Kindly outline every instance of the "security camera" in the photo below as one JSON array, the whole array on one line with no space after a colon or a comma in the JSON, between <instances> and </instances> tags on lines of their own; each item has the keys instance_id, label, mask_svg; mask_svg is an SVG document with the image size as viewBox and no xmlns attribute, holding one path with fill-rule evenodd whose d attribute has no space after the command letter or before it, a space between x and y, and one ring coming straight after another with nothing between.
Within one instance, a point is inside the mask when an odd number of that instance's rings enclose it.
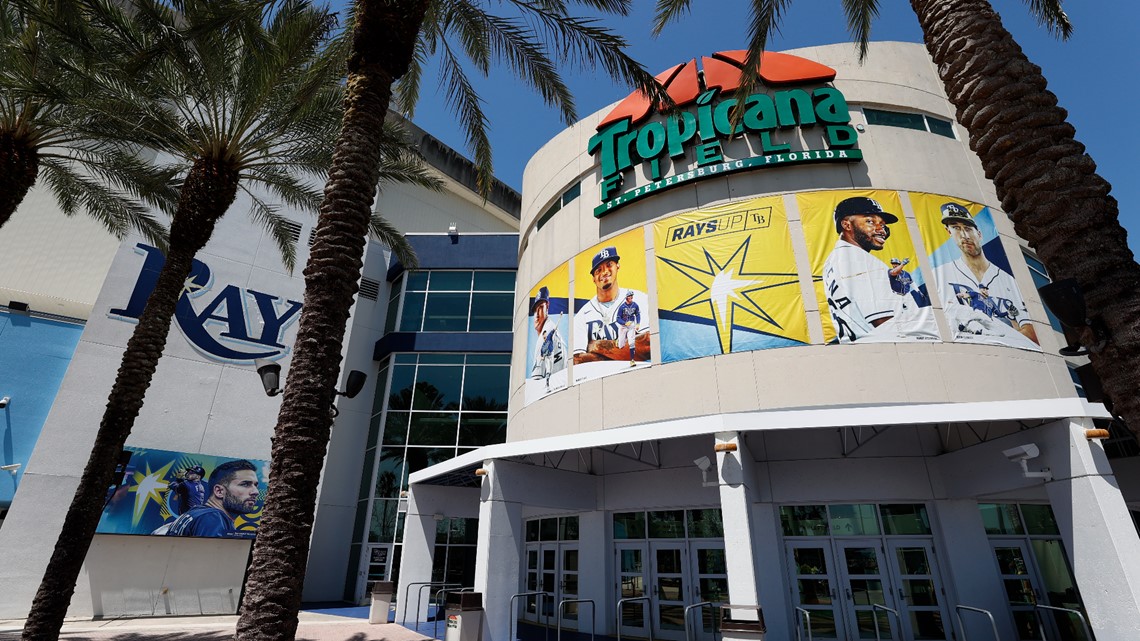
<instances>
[{"instance_id":1,"label":"security camera","mask_svg":"<svg viewBox=\"0 0 1140 641\"><path fill-rule=\"evenodd\" d=\"M6 408L10 402L10 397L6 396L5 396L1 398L0 399L0 409Z\"/></svg>"},{"instance_id":2,"label":"security camera","mask_svg":"<svg viewBox=\"0 0 1140 641\"><path fill-rule=\"evenodd\" d=\"M694 460L693 463L703 472L707 472L711 467L711 460L707 456L703 456L699 458Z\"/></svg>"},{"instance_id":3,"label":"security camera","mask_svg":"<svg viewBox=\"0 0 1140 641\"><path fill-rule=\"evenodd\" d=\"M1003 455L1009 460L1013 462L1018 462L1036 458L1040 455L1039 449L1034 443L1030 443L1009 449L1003 451Z\"/></svg>"},{"instance_id":4,"label":"security camera","mask_svg":"<svg viewBox=\"0 0 1140 641\"><path fill-rule=\"evenodd\" d=\"M8 464L0 466L0 470L10 472L14 477L17 473L17 472L22 465L21 463L16 463L12 464Z\"/></svg>"}]
</instances>

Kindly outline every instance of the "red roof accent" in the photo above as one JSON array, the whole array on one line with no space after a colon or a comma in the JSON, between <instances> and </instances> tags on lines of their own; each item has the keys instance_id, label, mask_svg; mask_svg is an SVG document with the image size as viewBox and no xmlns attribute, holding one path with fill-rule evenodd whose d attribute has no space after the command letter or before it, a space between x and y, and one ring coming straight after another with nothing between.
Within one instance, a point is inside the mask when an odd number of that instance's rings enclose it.
<instances>
[{"instance_id":1,"label":"red roof accent","mask_svg":"<svg viewBox=\"0 0 1140 641\"><path fill-rule=\"evenodd\" d=\"M759 75L765 83L772 85L826 82L834 79L836 71L828 66L794 55L767 51L762 54ZM711 57L701 57L701 64L705 78L705 86L709 88L719 87L722 92L729 93L739 88L741 72L748 53L744 50L715 52ZM696 59L674 66L655 77L666 89L678 106L683 106L695 101L700 92L697 77ZM650 116L652 107L647 96L639 91L635 91L615 107L597 126L597 130L628 117L632 126Z\"/></svg>"}]
</instances>

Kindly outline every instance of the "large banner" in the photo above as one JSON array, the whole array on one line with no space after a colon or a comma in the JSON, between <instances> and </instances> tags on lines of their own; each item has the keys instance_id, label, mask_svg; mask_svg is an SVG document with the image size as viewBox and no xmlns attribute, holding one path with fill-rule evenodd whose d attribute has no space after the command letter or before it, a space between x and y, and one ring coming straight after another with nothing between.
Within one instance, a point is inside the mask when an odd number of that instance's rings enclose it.
<instances>
[{"instance_id":1,"label":"large banner","mask_svg":"<svg viewBox=\"0 0 1140 641\"><path fill-rule=\"evenodd\" d=\"M266 481L267 463L259 460L233 459L207 455L126 447L131 456L118 486L110 489L97 531L102 534L127 534L227 538L252 538L256 533L263 506L263 486Z\"/></svg>"},{"instance_id":2,"label":"large banner","mask_svg":"<svg viewBox=\"0 0 1140 641\"><path fill-rule=\"evenodd\" d=\"M1021 292L1013 277L1008 258L1003 248L990 210L982 205L964 202L934 194L912 193L910 197L927 253L934 271L934 278L940 299L955 341L1002 345L1040 351L1040 347Z\"/></svg>"},{"instance_id":3,"label":"large banner","mask_svg":"<svg viewBox=\"0 0 1140 641\"><path fill-rule=\"evenodd\" d=\"M822 313L825 343L937 341L939 336L929 295L905 221L898 192L883 190L842 190L797 195L816 291Z\"/></svg>"},{"instance_id":4,"label":"large banner","mask_svg":"<svg viewBox=\"0 0 1140 641\"><path fill-rule=\"evenodd\" d=\"M549 394L566 388L568 384L569 336L568 330L569 324L568 311L569 265L564 264L545 276L530 292L527 337L527 352L529 359L525 366L524 406Z\"/></svg>"},{"instance_id":5,"label":"large banner","mask_svg":"<svg viewBox=\"0 0 1140 641\"><path fill-rule=\"evenodd\" d=\"M654 225L657 272L656 291L662 355L662 363L717 354L799 345L809 343L807 323L787 221L781 197L767 197L700 210L661 220Z\"/></svg>"},{"instance_id":6,"label":"large banner","mask_svg":"<svg viewBox=\"0 0 1140 641\"><path fill-rule=\"evenodd\" d=\"M579 253L574 260L575 270L573 340L574 384L651 364L651 351L644 234L644 230L639 227Z\"/></svg>"}]
</instances>

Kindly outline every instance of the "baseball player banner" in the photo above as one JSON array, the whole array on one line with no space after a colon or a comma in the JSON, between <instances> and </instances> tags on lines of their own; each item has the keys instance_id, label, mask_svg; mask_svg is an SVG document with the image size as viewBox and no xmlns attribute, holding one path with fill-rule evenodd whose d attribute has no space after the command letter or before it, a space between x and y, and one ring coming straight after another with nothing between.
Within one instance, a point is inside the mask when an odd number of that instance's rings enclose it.
<instances>
[{"instance_id":1,"label":"baseball player banner","mask_svg":"<svg viewBox=\"0 0 1140 641\"><path fill-rule=\"evenodd\" d=\"M645 256L644 229L638 228L601 243L577 255L574 261L574 308L572 349L574 384L652 364Z\"/></svg>"},{"instance_id":2,"label":"baseball player banner","mask_svg":"<svg viewBox=\"0 0 1140 641\"><path fill-rule=\"evenodd\" d=\"M782 197L767 197L703 209L665 219L654 224L654 243L657 262L656 290L662 362L744 351L801 345L809 342L807 321Z\"/></svg>"},{"instance_id":3,"label":"baseball player banner","mask_svg":"<svg viewBox=\"0 0 1140 641\"><path fill-rule=\"evenodd\" d=\"M524 404L528 404L549 394L566 388L568 384L569 336L568 330L569 324L569 264L564 264L545 276L529 293L529 320L527 334L527 353L530 359L525 366Z\"/></svg>"},{"instance_id":4,"label":"baseball player banner","mask_svg":"<svg viewBox=\"0 0 1140 641\"><path fill-rule=\"evenodd\" d=\"M934 194L912 193L910 197L927 253L933 269L935 286L955 342L966 342L1002 345L1037 351L1041 348L1019 287L1012 275L1009 261L994 224L994 214L990 209L981 205Z\"/></svg>"},{"instance_id":5,"label":"baseball player banner","mask_svg":"<svg viewBox=\"0 0 1140 641\"><path fill-rule=\"evenodd\" d=\"M116 485L109 488L97 533L228 538L251 538L255 535L263 508L263 490L268 466L266 461L228 458L208 455L126 447L131 456Z\"/></svg>"},{"instance_id":6,"label":"baseball player banner","mask_svg":"<svg viewBox=\"0 0 1140 641\"><path fill-rule=\"evenodd\" d=\"M817 298L821 309L825 343L939 341L939 335L930 297L904 217L898 192L883 190L842 190L797 195Z\"/></svg>"}]
</instances>

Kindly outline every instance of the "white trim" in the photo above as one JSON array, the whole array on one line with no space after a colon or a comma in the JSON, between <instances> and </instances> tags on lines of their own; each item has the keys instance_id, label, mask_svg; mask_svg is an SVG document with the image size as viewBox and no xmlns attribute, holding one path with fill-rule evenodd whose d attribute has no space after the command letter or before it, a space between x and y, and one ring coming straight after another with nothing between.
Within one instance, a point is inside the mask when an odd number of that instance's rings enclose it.
<instances>
[{"instance_id":1,"label":"white trim","mask_svg":"<svg viewBox=\"0 0 1140 641\"><path fill-rule=\"evenodd\" d=\"M745 432L767 430L932 424L949 422L1043 420L1067 418L1112 418L1103 405L1075 397L1031 400L880 405L853 405L717 414L671 420L592 432L518 441L486 446L411 474L409 484L423 483L439 476L493 459L541 453L609 446L618 444L724 432Z\"/></svg>"}]
</instances>

